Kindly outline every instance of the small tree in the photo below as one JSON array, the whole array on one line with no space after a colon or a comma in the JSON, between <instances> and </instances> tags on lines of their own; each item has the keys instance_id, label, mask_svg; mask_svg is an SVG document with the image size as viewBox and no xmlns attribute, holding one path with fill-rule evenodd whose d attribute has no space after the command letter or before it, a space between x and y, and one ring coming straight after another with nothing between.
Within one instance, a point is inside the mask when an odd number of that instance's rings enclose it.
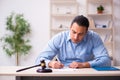
<instances>
[{"instance_id":1,"label":"small tree","mask_svg":"<svg viewBox=\"0 0 120 80\"><path fill-rule=\"evenodd\" d=\"M16 14L12 13L11 15L7 17L7 19L6 26L7 24L6 31L7 29L10 33L5 36L5 38L4 36L2 40L4 40L5 44L3 47L4 51L10 56L14 54L16 54L17 56L17 63L16 63L18 66L18 55L24 54L27 54L31 48L31 45L28 44L29 40L24 37L26 34L30 33L30 25L24 18L22 14Z\"/></svg>"}]
</instances>

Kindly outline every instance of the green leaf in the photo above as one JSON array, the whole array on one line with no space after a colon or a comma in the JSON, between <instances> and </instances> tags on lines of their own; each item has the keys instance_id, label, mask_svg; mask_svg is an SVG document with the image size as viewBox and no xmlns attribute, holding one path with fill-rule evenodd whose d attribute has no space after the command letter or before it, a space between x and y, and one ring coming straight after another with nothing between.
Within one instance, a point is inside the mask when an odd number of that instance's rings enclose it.
<instances>
[{"instance_id":1,"label":"green leaf","mask_svg":"<svg viewBox=\"0 0 120 80\"><path fill-rule=\"evenodd\" d=\"M28 21L24 19L24 18L23 14L19 14L11 13L12 14L7 17L6 26L7 26L6 29L7 30L11 32L12 33L7 34L7 36L3 36L5 37L1 39L4 40L5 44L3 48L8 55L10 56L14 54L18 54L16 53L21 54L28 54L32 46L27 43L31 41L30 40L25 38L24 35L25 37L25 35L30 33L30 23L28 23Z\"/></svg>"}]
</instances>

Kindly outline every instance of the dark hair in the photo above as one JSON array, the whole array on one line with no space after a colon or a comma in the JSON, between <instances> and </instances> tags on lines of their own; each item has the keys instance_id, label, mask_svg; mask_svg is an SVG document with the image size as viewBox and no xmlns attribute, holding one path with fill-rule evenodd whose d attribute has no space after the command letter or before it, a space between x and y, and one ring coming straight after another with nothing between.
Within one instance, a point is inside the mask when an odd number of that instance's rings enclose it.
<instances>
[{"instance_id":1,"label":"dark hair","mask_svg":"<svg viewBox=\"0 0 120 80\"><path fill-rule=\"evenodd\" d=\"M71 27L73 23L76 23L80 26L86 27L88 30L89 24L89 22L87 18L82 15L78 15L80 16L76 16L73 20L71 24Z\"/></svg>"}]
</instances>

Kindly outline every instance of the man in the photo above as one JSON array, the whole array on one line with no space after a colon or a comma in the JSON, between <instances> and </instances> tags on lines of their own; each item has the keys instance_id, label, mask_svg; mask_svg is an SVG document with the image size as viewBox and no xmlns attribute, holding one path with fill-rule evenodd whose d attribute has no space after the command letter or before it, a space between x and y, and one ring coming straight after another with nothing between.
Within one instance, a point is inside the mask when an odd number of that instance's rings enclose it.
<instances>
[{"instance_id":1,"label":"man","mask_svg":"<svg viewBox=\"0 0 120 80\"><path fill-rule=\"evenodd\" d=\"M82 15L80 16L76 16L72 22L69 31L64 31L58 34L51 39L48 43L46 47L40 54L36 60L36 64L39 64L40 62L40 60L45 60L48 67L51 68L64 68L62 67L67 66L71 68L81 68L98 67L111 66L111 61L107 51L101 39L98 34L92 31L88 30L89 24L89 22L87 18ZM52 60L57 54L58 61L54 61Z\"/></svg>"}]
</instances>

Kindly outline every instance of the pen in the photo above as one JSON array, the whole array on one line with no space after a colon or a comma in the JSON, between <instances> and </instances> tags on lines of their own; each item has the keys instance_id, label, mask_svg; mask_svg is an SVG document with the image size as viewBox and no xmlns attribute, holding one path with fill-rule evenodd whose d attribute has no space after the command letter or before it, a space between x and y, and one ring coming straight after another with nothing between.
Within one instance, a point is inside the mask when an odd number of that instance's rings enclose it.
<instances>
[{"instance_id":1,"label":"pen","mask_svg":"<svg viewBox=\"0 0 120 80\"><path fill-rule=\"evenodd\" d=\"M57 61L61 63L61 62L58 57L56 57Z\"/></svg>"},{"instance_id":2,"label":"pen","mask_svg":"<svg viewBox=\"0 0 120 80\"><path fill-rule=\"evenodd\" d=\"M58 57L56 57L56 60L60 63L59 67L60 65L60 69L63 69L64 65L64 63L63 65Z\"/></svg>"}]
</instances>

